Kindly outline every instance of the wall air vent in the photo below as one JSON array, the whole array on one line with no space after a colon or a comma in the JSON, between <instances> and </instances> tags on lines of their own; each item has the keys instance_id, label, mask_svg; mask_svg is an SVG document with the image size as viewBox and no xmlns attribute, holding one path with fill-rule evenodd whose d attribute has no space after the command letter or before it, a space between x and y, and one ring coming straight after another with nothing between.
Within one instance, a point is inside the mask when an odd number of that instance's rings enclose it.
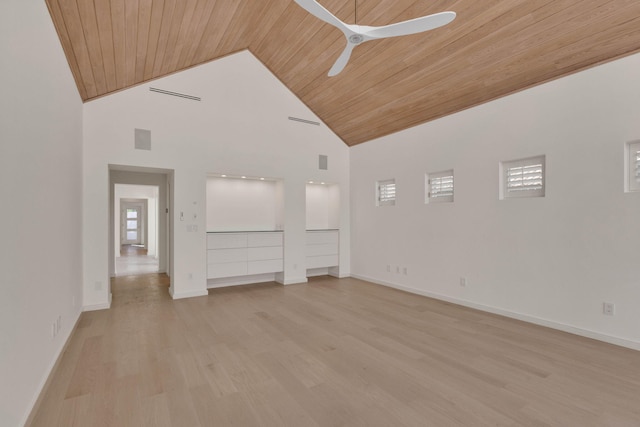
<instances>
[{"instance_id":1,"label":"wall air vent","mask_svg":"<svg viewBox=\"0 0 640 427\"><path fill-rule=\"evenodd\" d=\"M201 101L201 98L199 97L194 96L175 92L165 90L152 87L148 89L152 92L179 97L196 101Z\"/></svg>"},{"instance_id":2,"label":"wall air vent","mask_svg":"<svg viewBox=\"0 0 640 427\"><path fill-rule=\"evenodd\" d=\"M295 117L289 116L288 119L294 121L303 123L313 125L319 126L320 124L319 122L313 121Z\"/></svg>"},{"instance_id":3,"label":"wall air vent","mask_svg":"<svg viewBox=\"0 0 640 427\"><path fill-rule=\"evenodd\" d=\"M134 131L134 148L140 150L151 150L151 131L149 130L135 128Z\"/></svg>"},{"instance_id":4,"label":"wall air vent","mask_svg":"<svg viewBox=\"0 0 640 427\"><path fill-rule=\"evenodd\" d=\"M328 156L326 155L319 155L319 169L322 170L328 170Z\"/></svg>"}]
</instances>

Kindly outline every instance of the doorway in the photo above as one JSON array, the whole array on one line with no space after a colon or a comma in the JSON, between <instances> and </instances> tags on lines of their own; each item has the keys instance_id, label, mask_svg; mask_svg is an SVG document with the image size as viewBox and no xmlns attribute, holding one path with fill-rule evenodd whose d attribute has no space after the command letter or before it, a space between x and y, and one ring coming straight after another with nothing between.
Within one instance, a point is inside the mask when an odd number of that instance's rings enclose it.
<instances>
[{"instance_id":1,"label":"doorway","mask_svg":"<svg viewBox=\"0 0 640 427\"><path fill-rule=\"evenodd\" d=\"M167 275L170 288L172 285L172 271L173 255L171 233L171 220L173 212L172 196L173 170L113 165L109 165L110 206L109 249L108 247L110 276L113 278L134 275L139 277L143 275Z\"/></svg>"},{"instance_id":2,"label":"doorway","mask_svg":"<svg viewBox=\"0 0 640 427\"><path fill-rule=\"evenodd\" d=\"M119 213L114 212L115 221L114 228L118 234L113 239L120 244L116 250L115 271L115 276L139 275L159 272L158 241L157 237L159 233L158 224L159 187L146 185L115 184L115 208Z\"/></svg>"},{"instance_id":3,"label":"doorway","mask_svg":"<svg viewBox=\"0 0 640 427\"><path fill-rule=\"evenodd\" d=\"M121 200L120 207L120 245L135 245L145 247L142 232L146 224L145 217L146 212L143 206L144 200L141 199L139 202Z\"/></svg>"}]
</instances>

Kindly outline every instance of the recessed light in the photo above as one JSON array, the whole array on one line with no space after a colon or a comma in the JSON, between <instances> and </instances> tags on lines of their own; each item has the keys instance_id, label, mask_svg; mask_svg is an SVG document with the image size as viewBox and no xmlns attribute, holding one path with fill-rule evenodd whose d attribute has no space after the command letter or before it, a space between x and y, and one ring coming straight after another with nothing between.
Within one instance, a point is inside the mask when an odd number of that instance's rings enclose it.
<instances>
[{"instance_id":1,"label":"recessed light","mask_svg":"<svg viewBox=\"0 0 640 427\"><path fill-rule=\"evenodd\" d=\"M241 176L242 179L246 179L246 176Z\"/></svg>"},{"instance_id":2,"label":"recessed light","mask_svg":"<svg viewBox=\"0 0 640 427\"><path fill-rule=\"evenodd\" d=\"M266 179L263 177L262 177L259 179L263 181Z\"/></svg>"},{"instance_id":3,"label":"recessed light","mask_svg":"<svg viewBox=\"0 0 640 427\"><path fill-rule=\"evenodd\" d=\"M321 182L321 185L325 185L325 182Z\"/></svg>"},{"instance_id":4,"label":"recessed light","mask_svg":"<svg viewBox=\"0 0 640 427\"><path fill-rule=\"evenodd\" d=\"M311 181L308 181L309 184L313 184L315 182Z\"/></svg>"},{"instance_id":5,"label":"recessed light","mask_svg":"<svg viewBox=\"0 0 640 427\"><path fill-rule=\"evenodd\" d=\"M227 176L228 175L222 174L221 177L226 178Z\"/></svg>"}]
</instances>

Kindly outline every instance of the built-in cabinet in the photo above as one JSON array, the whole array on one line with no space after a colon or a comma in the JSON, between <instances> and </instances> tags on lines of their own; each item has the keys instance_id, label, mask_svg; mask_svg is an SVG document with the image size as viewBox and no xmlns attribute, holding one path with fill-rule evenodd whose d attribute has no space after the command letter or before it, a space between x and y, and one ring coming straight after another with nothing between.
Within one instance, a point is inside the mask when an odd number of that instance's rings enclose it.
<instances>
[{"instance_id":1,"label":"built-in cabinet","mask_svg":"<svg viewBox=\"0 0 640 427\"><path fill-rule=\"evenodd\" d=\"M313 269L329 267L335 267L339 265L339 230L307 230L306 235L306 269Z\"/></svg>"},{"instance_id":2,"label":"built-in cabinet","mask_svg":"<svg viewBox=\"0 0 640 427\"><path fill-rule=\"evenodd\" d=\"M339 275L339 263L340 191L337 184L322 182L306 182L306 239L303 243L300 238L304 230L286 228L284 212L284 181L272 178L239 176L218 173L207 176L207 280L207 286L211 288L275 281L282 283L302 283L306 277L325 275ZM290 258L285 272L284 253L284 229L289 233L287 253Z\"/></svg>"},{"instance_id":3,"label":"built-in cabinet","mask_svg":"<svg viewBox=\"0 0 640 427\"><path fill-rule=\"evenodd\" d=\"M283 232L279 231L271 232L215 232L207 233L207 279L213 279L281 272L283 271Z\"/></svg>"}]
</instances>

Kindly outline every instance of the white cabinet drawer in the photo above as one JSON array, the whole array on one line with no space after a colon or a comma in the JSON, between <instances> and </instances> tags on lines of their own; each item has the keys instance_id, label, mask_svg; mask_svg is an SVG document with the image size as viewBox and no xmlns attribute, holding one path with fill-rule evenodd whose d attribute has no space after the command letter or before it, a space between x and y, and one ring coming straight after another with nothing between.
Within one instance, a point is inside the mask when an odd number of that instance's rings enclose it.
<instances>
[{"instance_id":1,"label":"white cabinet drawer","mask_svg":"<svg viewBox=\"0 0 640 427\"><path fill-rule=\"evenodd\" d=\"M216 249L207 251L207 263L219 263L236 262L247 261L247 248L236 248L234 249Z\"/></svg>"},{"instance_id":2,"label":"white cabinet drawer","mask_svg":"<svg viewBox=\"0 0 640 427\"><path fill-rule=\"evenodd\" d=\"M244 262L216 263L212 263L208 264L208 278L217 278L238 276L247 275L247 263L245 260Z\"/></svg>"},{"instance_id":3,"label":"white cabinet drawer","mask_svg":"<svg viewBox=\"0 0 640 427\"><path fill-rule=\"evenodd\" d=\"M329 231L306 231L306 241L307 245L326 244L338 244L339 238L339 230L333 230Z\"/></svg>"},{"instance_id":4,"label":"white cabinet drawer","mask_svg":"<svg viewBox=\"0 0 640 427\"><path fill-rule=\"evenodd\" d=\"M338 247L337 243L332 243L330 244L326 244L306 245L306 256L313 256L334 255L338 255Z\"/></svg>"},{"instance_id":5,"label":"white cabinet drawer","mask_svg":"<svg viewBox=\"0 0 640 427\"><path fill-rule=\"evenodd\" d=\"M247 233L207 233L207 249L215 249L238 248L247 247Z\"/></svg>"},{"instance_id":6,"label":"white cabinet drawer","mask_svg":"<svg viewBox=\"0 0 640 427\"><path fill-rule=\"evenodd\" d=\"M277 260L272 260L252 261L248 262L248 274L255 274L272 273L279 272L283 271L283 262L282 258Z\"/></svg>"},{"instance_id":7,"label":"white cabinet drawer","mask_svg":"<svg viewBox=\"0 0 640 427\"><path fill-rule=\"evenodd\" d=\"M247 259L250 261L261 260L266 260L283 259L283 251L282 246L273 246L271 247L266 247L248 248L248 255Z\"/></svg>"},{"instance_id":8,"label":"white cabinet drawer","mask_svg":"<svg viewBox=\"0 0 640 427\"><path fill-rule=\"evenodd\" d=\"M338 266L339 262L338 255L328 255L324 256L310 256L306 257L306 268L309 269L316 268L331 267Z\"/></svg>"},{"instance_id":9,"label":"white cabinet drawer","mask_svg":"<svg viewBox=\"0 0 640 427\"><path fill-rule=\"evenodd\" d=\"M255 247L278 246L283 246L283 232L261 232L259 233L248 233L248 247Z\"/></svg>"},{"instance_id":10,"label":"white cabinet drawer","mask_svg":"<svg viewBox=\"0 0 640 427\"><path fill-rule=\"evenodd\" d=\"M230 233L207 233L207 279L226 278L277 272L283 271L283 232L235 232Z\"/></svg>"}]
</instances>

